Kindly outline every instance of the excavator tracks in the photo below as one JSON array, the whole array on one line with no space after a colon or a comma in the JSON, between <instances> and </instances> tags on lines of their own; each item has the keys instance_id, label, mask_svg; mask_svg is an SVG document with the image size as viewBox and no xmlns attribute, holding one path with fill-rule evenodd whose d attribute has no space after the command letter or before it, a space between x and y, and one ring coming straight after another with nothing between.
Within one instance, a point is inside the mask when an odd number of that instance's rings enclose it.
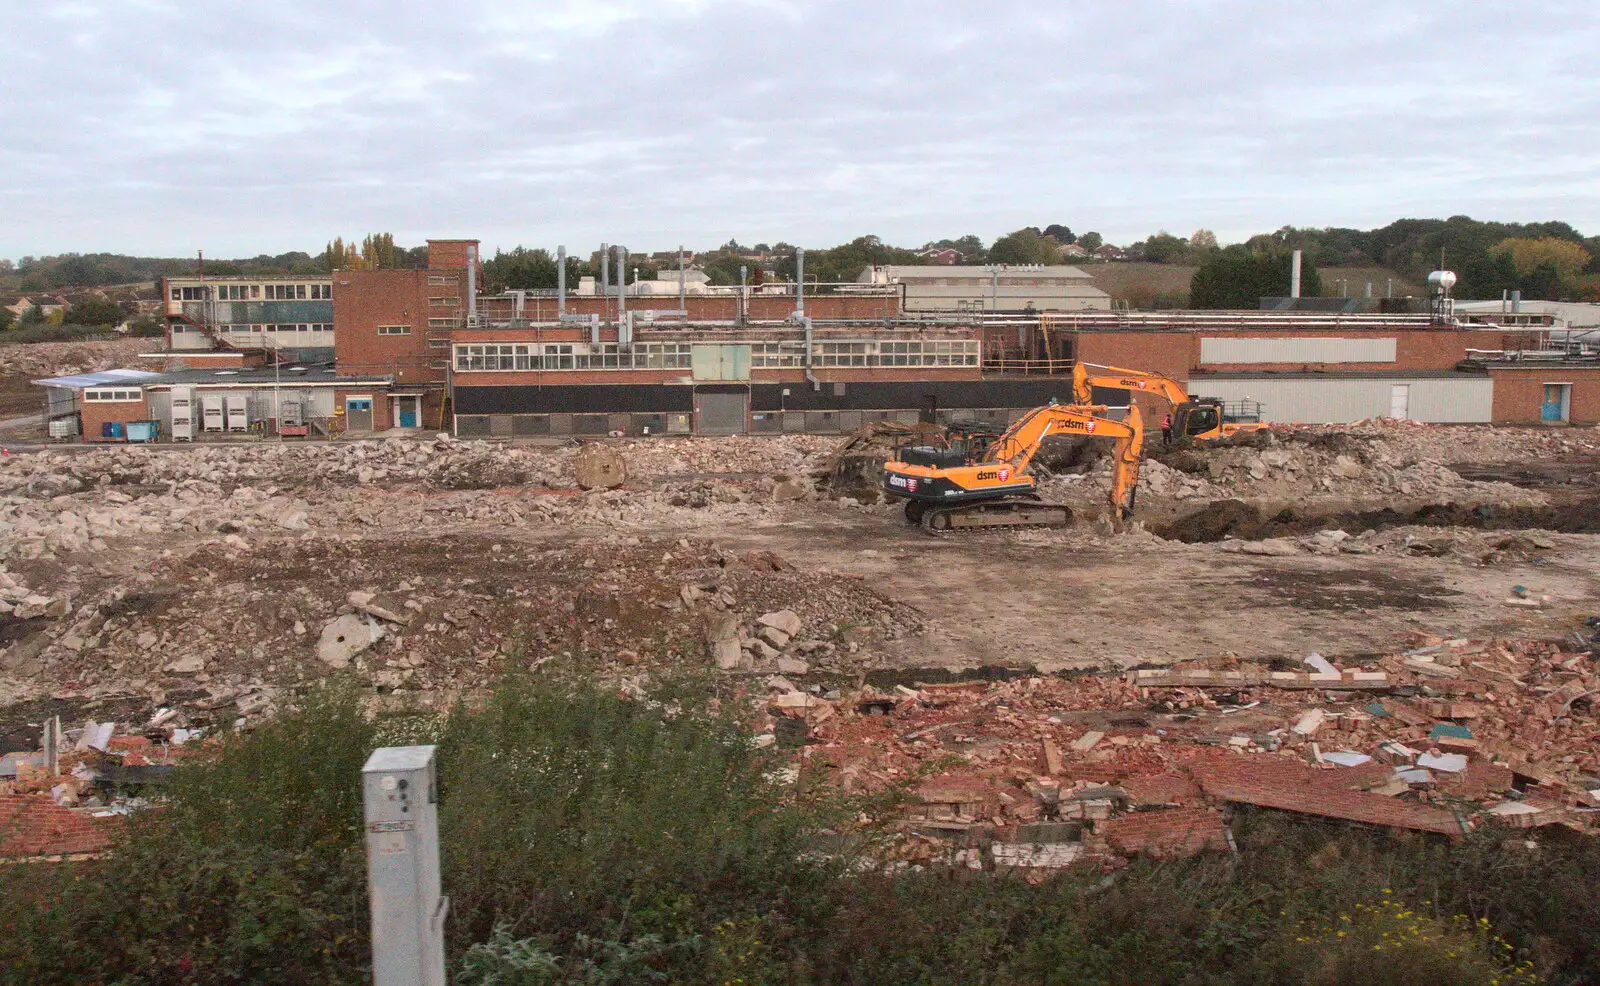
<instances>
[{"instance_id":1,"label":"excavator tracks","mask_svg":"<svg viewBox=\"0 0 1600 986\"><path fill-rule=\"evenodd\" d=\"M1072 510L1064 505L1046 503L1034 498L1017 497L945 507L909 500L904 511L908 522L918 524L929 536L945 536L957 531L1017 527L1061 527L1072 523Z\"/></svg>"}]
</instances>

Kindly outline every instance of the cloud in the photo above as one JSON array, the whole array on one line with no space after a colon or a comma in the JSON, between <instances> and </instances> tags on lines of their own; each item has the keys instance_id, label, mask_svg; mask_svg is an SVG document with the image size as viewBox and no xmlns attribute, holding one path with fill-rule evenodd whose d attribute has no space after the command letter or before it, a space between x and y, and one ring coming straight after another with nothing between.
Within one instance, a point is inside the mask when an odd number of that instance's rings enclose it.
<instances>
[{"instance_id":1,"label":"cloud","mask_svg":"<svg viewBox=\"0 0 1600 986\"><path fill-rule=\"evenodd\" d=\"M1596 89L1587 80L1600 22L1588 3L1404 6L1361 0L1329 8L1223 0L1073 4L883 0L877 3L587 0L419 5L383 3L47 2L38 7L0 0L9 22L29 25L12 51L0 119L0 256L73 250L226 255L315 248L331 237L391 229L403 243L444 235L481 235L488 246L623 243L642 249L779 239L822 247L869 231L897 243L1060 222L1122 240L1206 225L1228 240L1286 224L1372 226L1403 215L1467 215L1510 220L1561 219L1600 232Z\"/></svg>"}]
</instances>

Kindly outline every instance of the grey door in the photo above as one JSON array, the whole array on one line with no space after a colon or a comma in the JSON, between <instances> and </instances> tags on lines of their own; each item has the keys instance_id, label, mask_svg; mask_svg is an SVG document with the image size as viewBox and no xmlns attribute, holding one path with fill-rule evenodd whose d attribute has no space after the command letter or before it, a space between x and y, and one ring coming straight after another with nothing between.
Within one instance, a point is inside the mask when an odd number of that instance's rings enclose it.
<instances>
[{"instance_id":1,"label":"grey door","mask_svg":"<svg viewBox=\"0 0 1600 986\"><path fill-rule=\"evenodd\" d=\"M730 435L747 433L748 388L742 387L698 387L695 393L695 433L706 435Z\"/></svg>"},{"instance_id":2,"label":"grey door","mask_svg":"<svg viewBox=\"0 0 1600 986\"><path fill-rule=\"evenodd\" d=\"M361 399L351 398L346 400L346 430L353 432L370 432L373 427L373 403L371 399Z\"/></svg>"}]
</instances>

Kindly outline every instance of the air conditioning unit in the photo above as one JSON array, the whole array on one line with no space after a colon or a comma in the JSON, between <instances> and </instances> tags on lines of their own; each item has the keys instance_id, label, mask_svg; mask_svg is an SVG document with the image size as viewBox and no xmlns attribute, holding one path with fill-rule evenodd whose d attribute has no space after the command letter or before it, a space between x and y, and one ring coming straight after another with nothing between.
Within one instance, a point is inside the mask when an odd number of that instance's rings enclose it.
<instances>
[{"instance_id":1,"label":"air conditioning unit","mask_svg":"<svg viewBox=\"0 0 1600 986\"><path fill-rule=\"evenodd\" d=\"M170 433L173 441L192 441L194 434L194 404L192 388L184 387L173 387L170 393Z\"/></svg>"},{"instance_id":2,"label":"air conditioning unit","mask_svg":"<svg viewBox=\"0 0 1600 986\"><path fill-rule=\"evenodd\" d=\"M207 432L222 432L224 428L224 417L223 398L219 395L208 395L201 398L203 430Z\"/></svg>"}]
</instances>

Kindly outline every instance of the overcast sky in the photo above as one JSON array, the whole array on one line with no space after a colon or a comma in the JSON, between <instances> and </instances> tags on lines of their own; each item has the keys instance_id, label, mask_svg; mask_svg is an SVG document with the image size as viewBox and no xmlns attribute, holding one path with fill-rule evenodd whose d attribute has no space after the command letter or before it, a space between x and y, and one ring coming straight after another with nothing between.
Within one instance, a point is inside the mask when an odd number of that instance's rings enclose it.
<instances>
[{"instance_id":1,"label":"overcast sky","mask_svg":"<svg viewBox=\"0 0 1600 986\"><path fill-rule=\"evenodd\" d=\"M1225 243L1284 225L1372 227L1402 216L1565 221L1600 234L1600 88L1595 81L1600 5L1588 2L1336 3L877 0L857 3L699 0L399 3L358 0L0 2L8 39L0 84L0 258L68 251L227 256L319 249L330 237L388 230L408 246L428 237L482 237L486 250L520 244L590 250L602 239L646 250L783 240L820 248L869 232L901 245L1058 222L1123 243L1164 228L1180 235L1211 227Z\"/></svg>"}]
</instances>

